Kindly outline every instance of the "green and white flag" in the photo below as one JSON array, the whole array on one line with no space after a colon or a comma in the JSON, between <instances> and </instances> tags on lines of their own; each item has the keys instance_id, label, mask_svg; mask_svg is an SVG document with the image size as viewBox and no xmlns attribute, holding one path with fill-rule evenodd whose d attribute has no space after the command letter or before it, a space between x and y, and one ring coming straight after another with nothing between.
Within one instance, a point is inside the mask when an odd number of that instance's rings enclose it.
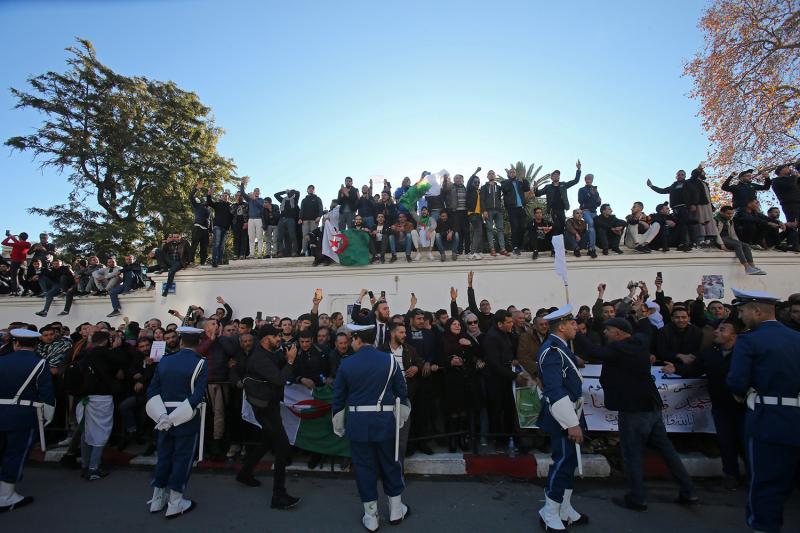
<instances>
[{"instance_id":1,"label":"green and white flag","mask_svg":"<svg viewBox=\"0 0 800 533\"><path fill-rule=\"evenodd\" d=\"M345 438L339 437L333 433L331 403L333 396L333 386L327 385L310 390L302 384L285 385L284 392L284 399L281 405L281 414L285 431L291 444L301 449L325 455L340 456L350 456L349 441Z\"/></svg>"}]
</instances>

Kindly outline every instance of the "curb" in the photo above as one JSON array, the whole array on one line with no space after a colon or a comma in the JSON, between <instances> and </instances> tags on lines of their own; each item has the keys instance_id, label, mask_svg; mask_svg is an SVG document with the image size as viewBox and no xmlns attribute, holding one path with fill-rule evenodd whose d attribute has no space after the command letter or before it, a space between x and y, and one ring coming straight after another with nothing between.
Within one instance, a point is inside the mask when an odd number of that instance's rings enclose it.
<instances>
[{"instance_id":1,"label":"curb","mask_svg":"<svg viewBox=\"0 0 800 533\"><path fill-rule=\"evenodd\" d=\"M478 455L455 453L435 453L431 455L416 455L405 459L405 474L435 476L506 476L518 479L546 479L552 460L550 454L540 453L510 457L502 454ZM708 457L696 452L679 455L690 476L701 478L723 477L721 462L718 458ZM156 453L148 456L130 454L107 448L102 456L105 465L149 467L155 466L157 458ZM608 478L615 474L608 460L601 454L582 454L583 477L594 478ZM645 478L658 479L671 477L662 457L648 452L644 459ZM309 472L339 474L350 473L350 468L343 469L340 464L327 463L315 469L309 469L303 460L299 460L286 468L291 472ZM44 453L37 449L31 450L30 461L43 463L58 463L65 453L67 448L52 448ZM199 471L238 471L239 463L205 460L194 465ZM260 472L272 470L272 461L262 461L255 470Z\"/></svg>"}]
</instances>

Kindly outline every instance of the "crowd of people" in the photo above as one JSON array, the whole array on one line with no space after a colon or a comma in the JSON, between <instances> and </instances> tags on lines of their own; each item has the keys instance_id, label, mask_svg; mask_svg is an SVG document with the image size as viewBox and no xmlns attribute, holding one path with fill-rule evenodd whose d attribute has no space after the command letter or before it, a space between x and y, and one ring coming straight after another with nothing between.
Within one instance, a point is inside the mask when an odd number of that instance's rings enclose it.
<instances>
[{"instance_id":1,"label":"crowd of people","mask_svg":"<svg viewBox=\"0 0 800 533\"><path fill-rule=\"evenodd\" d=\"M60 321L40 327L41 339L35 350L48 363L57 397L58 414L49 437L70 446L65 461L78 456L82 439L70 422L75 416L66 410L84 395L109 397L105 406L108 438L115 423L119 449L125 449L133 440L150 440L152 425L144 415L145 394L156 364L150 352L154 341L165 341L165 357L179 349L178 326L186 325L204 329L197 351L208 362L209 456L234 458L254 433L241 419L241 394L248 371L248 357L259 341L254 332L268 323L279 331L278 352L296 348L298 357L289 381L312 389L332 383L342 360L351 354L351 332L344 322L376 325L375 345L393 354L404 370L413 407L405 455L431 452L432 437L443 439L450 451L473 449L473 445L494 446L496 451L508 451L510 436L513 447L524 453L537 441L519 429L511 387L513 381L524 382L522 375L537 376L537 351L549 334L545 315L554 308L515 307L493 310L488 300L478 298L473 287L474 274L467 275L467 302L459 301L458 291L451 287L448 304L437 310L420 310L412 294L408 309L393 313L385 299L364 288L348 316L320 313L321 292L315 291L309 312L294 318L282 316L237 317L229 304L220 296L213 314L192 305L184 315L174 310L175 322L164 325L156 318L138 322L127 319L115 326L107 322L79 324L72 329ZM693 375L708 373L714 410L741 409L728 400L724 383L712 382L725 374L712 366L720 364L718 350L731 350L730 342L742 327L730 317L732 307L715 300L705 304L702 285L695 299L674 302L663 290L661 278L656 279L653 293L643 281L629 286L624 297L607 299L605 283L598 287L597 299L577 311L577 325L583 339L571 346L578 357L592 362L592 347L604 345L603 324L613 317L624 318L648 335L653 364L666 365L669 371ZM732 425L717 423L725 472L732 479L738 476L737 443ZM782 308L782 320L793 329L800 330L800 295L793 295ZM88 391L72 383L71 374L92 366L99 376ZM11 349L8 330L36 327L19 321L4 331L0 356ZM94 471L100 469L98 452L84 468ZM322 458L313 456L312 467Z\"/></svg>"},{"instance_id":2,"label":"crowd of people","mask_svg":"<svg viewBox=\"0 0 800 533\"><path fill-rule=\"evenodd\" d=\"M542 353L561 343L579 369L586 363L603 362L607 409L620 411L620 445L632 491L618 505L640 511L647 508L640 461L645 440L657 446L680 485L680 503L696 504L693 486L660 421L661 400L654 386L648 389L637 373L648 374L654 364L666 373L690 377L706 375L727 490L736 490L743 479L738 460L744 453L742 434L746 408L728 386L732 351L747 325L734 305L704 300L704 287L698 284L696 297L681 301L667 295L659 274L652 292L645 282L633 282L613 298L606 297L607 285L600 283L595 300L579 307L573 318L570 308L510 306L497 310L475 293L473 272L468 273L466 303L452 286L440 309L420 309L412 292L407 310L391 310L384 296L363 288L347 316L321 313L322 290L314 290L309 311L299 316L237 317L233 308L220 296L213 314L193 304L184 315L173 310L176 321L165 325L159 320L85 323L73 327L54 321L40 328L21 320L0 331L0 359L27 345L49 370L47 388L52 387L55 409L47 440L68 447L61 463L78 468L87 481L97 481L109 474L102 464L103 451L114 435L120 451L135 441L148 444L145 454L152 454L173 424L174 415L154 417L150 409L154 389L170 386L158 380L159 364L202 365L201 391L192 390L192 410L205 398L207 455L215 459L242 460L236 480L249 487L261 485L252 472L270 447L275 457L272 506L283 510L300 501L286 492L284 471L292 452L273 398L281 398L284 385L297 384L311 390L334 384L348 357L366 345L391 355L403 375L402 392L410 401L410 420L400 430L398 455L432 454L435 441L451 450L524 453L543 446L542 431L552 433L540 416L540 430L520 428L512 385L529 386L553 370L543 367ZM570 506L571 486L566 489L551 475L541 516L548 523L573 522L585 519ZM800 331L800 293L778 303L776 317L792 330ZM604 368L619 354L643 354L643 365L622 366L614 379ZM167 515L187 512L193 503L182 498L184 482L180 482ZM261 428L243 420L243 389ZM160 510L166 503L164 488L157 483L153 503ZM584 434L572 427L563 437L581 444ZM315 468L325 459L319 453L310 453L308 467ZM163 451L177 462L178 449ZM553 392L543 380L545 397ZM397 499L397 509L408 511ZM19 332L29 332L35 342ZM154 352L155 341L163 347Z\"/></svg>"},{"instance_id":3,"label":"crowd of people","mask_svg":"<svg viewBox=\"0 0 800 533\"><path fill-rule=\"evenodd\" d=\"M610 204L604 203L593 175L588 173L578 191L578 206L571 210L567 191L581 180L581 164L578 160L574 179L561 181L558 169L530 183L511 168L503 181L490 169L482 185L477 169L466 182L460 173L451 177L445 170L436 177L442 181L435 195L418 187L431 177L426 171L414 185L407 176L396 190L384 179L380 193L374 193L372 179L359 190L347 176L330 208L338 208L338 230L360 230L368 233L370 262L395 262L402 253L408 262L439 258L479 260L485 256L520 256L525 250L535 261L541 252L553 252L552 238L562 234L566 251L577 257L624 253L622 246L637 253L707 250L715 247L734 254L747 275L767 274L756 266L752 250L800 251L797 226L800 213L800 163L776 167L774 179L765 174L761 184L753 180L761 175L750 169L728 177L720 187L731 195L731 205L714 206L704 171L700 166L689 174L679 169L673 183L663 188L646 181L651 190L670 196L648 214L643 203L636 201L624 219L617 218ZM68 315L75 297L109 296L112 317L122 314L119 295L133 290L157 288L150 274L167 273L161 296L168 297L177 271L196 264L206 266L215 267L239 259L315 256L314 266L333 262L325 256L323 222L328 213L311 184L302 200L298 191L291 188L263 198L258 187L248 193L249 178L243 177L234 199L199 180L188 198L195 218L190 232L175 231L166 236L161 246L139 257L129 254L119 264L116 257L80 257L68 262L59 255L47 232L34 244L25 232L15 236L8 230L3 245L11 248L9 257L0 259L0 294L41 297L46 301L39 315L46 316L56 295L66 297L61 315ZM772 189L782 208L785 220L776 206L762 212L756 193ZM529 209L529 205L536 197L544 197L543 207Z\"/></svg>"}]
</instances>

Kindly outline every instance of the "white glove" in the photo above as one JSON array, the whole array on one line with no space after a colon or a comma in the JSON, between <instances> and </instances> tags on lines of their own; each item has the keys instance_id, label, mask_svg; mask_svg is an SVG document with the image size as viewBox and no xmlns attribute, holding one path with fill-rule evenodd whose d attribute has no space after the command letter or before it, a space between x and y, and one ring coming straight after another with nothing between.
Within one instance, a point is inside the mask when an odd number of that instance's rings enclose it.
<instances>
[{"instance_id":1,"label":"white glove","mask_svg":"<svg viewBox=\"0 0 800 533\"><path fill-rule=\"evenodd\" d=\"M170 417L166 414L162 414L154 428L159 431L166 431L170 429L173 425L172 421L168 418Z\"/></svg>"}]
</instances>

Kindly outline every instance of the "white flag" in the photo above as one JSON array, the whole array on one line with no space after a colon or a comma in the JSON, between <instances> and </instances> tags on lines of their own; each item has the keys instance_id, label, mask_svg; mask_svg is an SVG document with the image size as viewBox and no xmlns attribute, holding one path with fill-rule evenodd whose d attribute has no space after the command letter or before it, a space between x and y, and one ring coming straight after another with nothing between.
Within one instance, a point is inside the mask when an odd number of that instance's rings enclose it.
<instances>
[{"instance_id":1,"label":"white flag","mask_svg":"<svg viewBox=\"0 0 800 533\"><path fill-rule=\"evenodd\" d=\"M333 249L332 244L335 240L335 236L339 233L338 225L339 219L339 205L328 213L324 223L322 249L322 254L328 257L337 263L339 263L339 256Z\"/></svg>"},{"instance_id":2,"label":"white flag","mask_svg":"<svg viewBox=\"0 0 800 533\"><path fill-rule=\"evenodd\" d=\"M438 196L441 191L441 187L443 180L445 176L449 176L449 172L445 169L443 169L438 172L433 174L428 174L425 179L431 186L429 190L425 194L425 196Z\"/></svg>"},{"instance_id":3,"label":"white flag","mask_svg":"<svg viewBox=\"0 0 800 533\"><path fill-rule=\"evenodd\" d=\"M566 264L565 249L563 235L560 234L552 237L552 246L555 254L554 263L554 269L557 275L562 279L565 286L568 286L567 268Z\"/></svg>"}]
</instances>

